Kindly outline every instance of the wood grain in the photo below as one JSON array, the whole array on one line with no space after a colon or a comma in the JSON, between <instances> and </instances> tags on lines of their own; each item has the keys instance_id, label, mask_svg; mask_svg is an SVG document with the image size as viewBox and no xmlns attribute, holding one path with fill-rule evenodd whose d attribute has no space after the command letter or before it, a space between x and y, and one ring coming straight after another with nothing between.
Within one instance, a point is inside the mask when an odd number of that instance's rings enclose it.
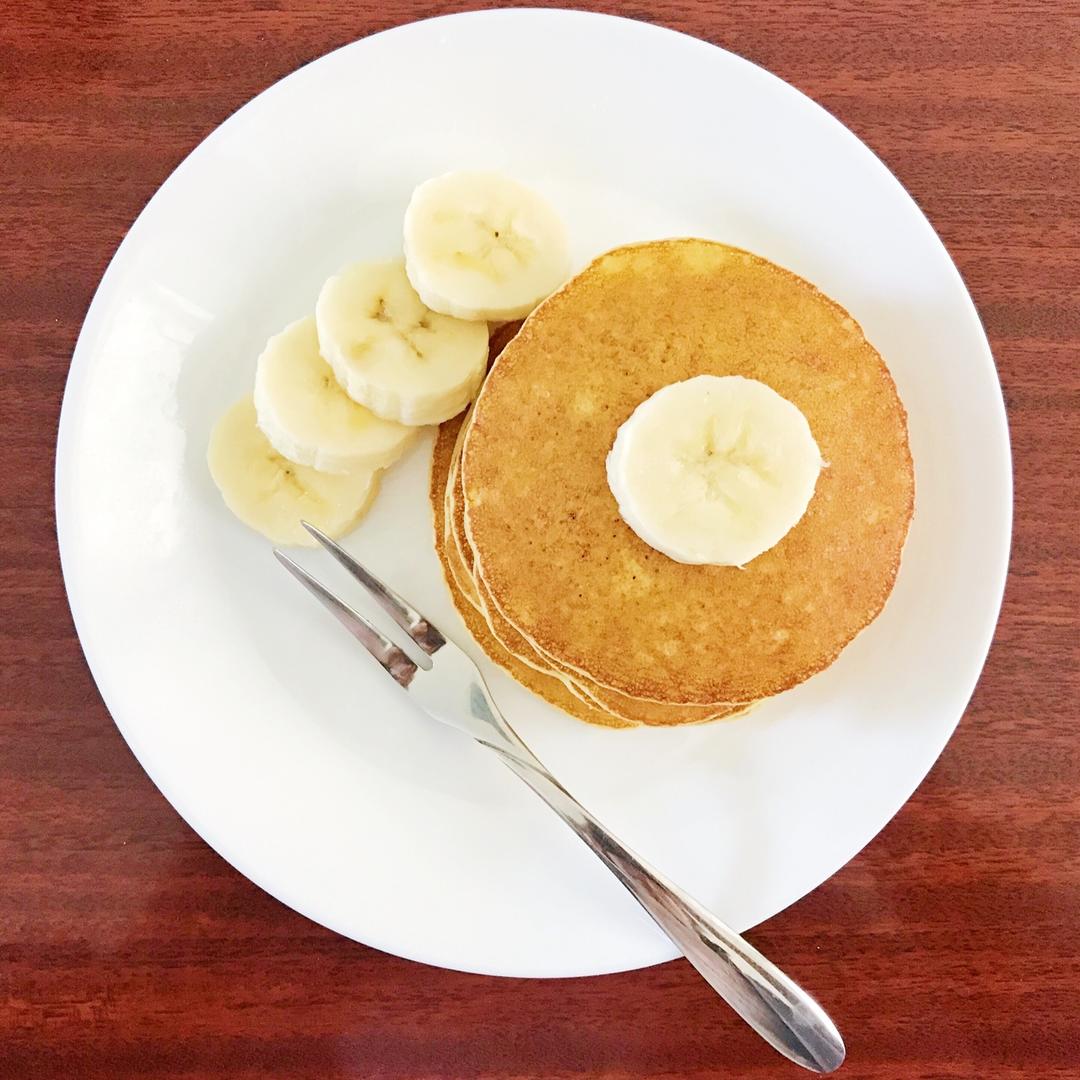
<instances>
[{"instance_id":1,"label":"wood grain","mask_svg":"<svg viewBox=\"0 0 1080 1080\"><path fill-rule=\"evenodd\" d=\"M251 95L327 50L375 30L458 6L416 3L155 2L0 0L0 1074L5 1080L276 1078L774 1077L798 1075L723 1010L683 961L639 973L575 981L495 980L433 970L341 940L274 902L213 854L165 803L127 751L95 691L70 622L57 562L52 515L52 454L62 389L79 324L106 263L138 211L189 149ZM1077 488L1080 400L1080 7L1073 3L756 3L668 1L606 6L695 34L759 62L822 102L881 155L926 211L965 275L994 347L1009 407L1017 478L1015 548L1003 614L989 664L959 732L917 795L873 844L829 883L755 932L754 939L820 995L848 1036L850 1078L1060 1078L1080 1076L1080 601L1080 499Z\"/></svg>"}]
</instances>

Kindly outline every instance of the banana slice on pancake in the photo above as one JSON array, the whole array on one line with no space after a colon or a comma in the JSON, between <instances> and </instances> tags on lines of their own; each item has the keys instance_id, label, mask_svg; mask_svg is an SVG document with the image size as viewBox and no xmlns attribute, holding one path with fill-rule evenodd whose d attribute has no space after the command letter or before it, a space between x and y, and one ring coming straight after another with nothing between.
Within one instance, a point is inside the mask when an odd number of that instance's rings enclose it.
<instances>
[{"instance_id":1,"label":"banana slice on pancake","mask_svg":"<svg viewBox=\"0 0 1080 1080\"><path fill-rule=\"evenodd\" d=\"M743 566L779 542L807 511L823 462L806 418L798 408L763 382L739 376L702 375L664 387L639 405L619 429L607 461L608 482L624 520L648 545L682 563Z\"/></svg>"}]
</instances>

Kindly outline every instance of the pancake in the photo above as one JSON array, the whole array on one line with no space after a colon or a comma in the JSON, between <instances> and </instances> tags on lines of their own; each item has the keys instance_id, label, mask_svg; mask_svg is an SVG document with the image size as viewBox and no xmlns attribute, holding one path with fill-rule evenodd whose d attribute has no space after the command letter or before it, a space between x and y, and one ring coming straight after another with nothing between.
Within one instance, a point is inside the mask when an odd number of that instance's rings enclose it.
<instances>
[{"instance_id":1,"label":"pancake","mask_svg":"<svg viewBox=\"0 0 1080 1080\"><path fill-rule=\"evenodd\" d=\"M671 240L620 248L601 257L536 310L495 363L473 409L460 464L465 534L479 591L540 656L628 697L682 705L754 700L783 691L823 669L880 612L892 588L913 508L913 474L904 410L884 362L849 314L806 281L756 255L705 240ZM679 564L646 545L623 521L606 482L605 460L618 428L638 404L665 385L703 374L747 376L764 382L802 409L827 463L805 516L779 543L743 568Z\"/></svg>"},{"instance_id":2,"label":"pancake","mask_svg":"<svg viewBox=\"0 0 1080 1080\"><path fill-rule=\"evenodd\" d=\"M434 451L430 488L437 549L451 596L467 628L489 656L535 693L580 719L612 726L669 726L732 717L745 711L746 705L721 708L670 706L653 702L637 702L601 688L592 689L561 672L549 668L530 646L482 602L476 591L477 586L466 568L454 535L454 518L450 498L455 486L454 463L461 444L462 417L458 417L440 426ZM577 701L570 704L567 693ZM440 495L440 488L445 488L445 496Z\"/></svg>"},{"instance_id":3,"label":"pancake","mask_svg":"<svg viewBox=\"0 0 1080 1080\"><path fill-rule=\"evenodd\" d=\"M486 621L496 640L515 657L537 670L553 675L566 683L570 691L590 705L596 705L631 723L658 726L705 722L730 716L742 710L744 703L725 704L721 706L673 705L631 698L614 690L596 685L582 675L541 654L504 619L483 584L473 576L471 552L464 535L464 518L458 486L459 475L458 466L463 437L468 428L467 420L457 434L447 482L446 503L446 529L452 541L446 544L447 563L460 590Z\"/></svg>"}]
</instances>

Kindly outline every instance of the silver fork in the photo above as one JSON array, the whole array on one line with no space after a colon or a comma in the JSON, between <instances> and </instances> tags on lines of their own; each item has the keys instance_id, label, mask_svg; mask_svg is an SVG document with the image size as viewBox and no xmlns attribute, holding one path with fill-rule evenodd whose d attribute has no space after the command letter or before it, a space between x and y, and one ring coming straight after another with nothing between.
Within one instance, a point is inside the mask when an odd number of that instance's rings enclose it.
<instances>
[{"instance_id":1,"label":"silver fork","mask_svg":"<svg viewBox=\"0 0 1080 1080\"><path fill-rule=\"evenodd\" d=\"M475 663L403 598L374 577L347 552L314 526L304 522L304 527L366 590L420 649L419 663L280 550L273 554L344 626L429 715L465 733L495 752L585 843L616 876L718 994L775 1049L800 1066L817 1073L830 1073L842 1064L846 1051L840 1034L820 1004L740 936L619 842L555 779L501 715Z\"/></svg>"}]
</instances>

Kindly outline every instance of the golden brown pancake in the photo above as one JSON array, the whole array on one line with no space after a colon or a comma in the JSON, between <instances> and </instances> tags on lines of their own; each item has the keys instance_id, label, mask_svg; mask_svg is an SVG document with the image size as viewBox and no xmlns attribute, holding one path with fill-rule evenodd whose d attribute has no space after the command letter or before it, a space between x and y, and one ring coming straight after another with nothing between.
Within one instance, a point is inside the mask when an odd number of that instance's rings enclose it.
<instances>
[{"instance_id":1,"label":"golden brown pancake","mask_svg":"<svg viewBox=\"0 0 1080 1080\"><path fill-rule=\"evenodd\" d=\"M486 621L495 639L512 654L530 666L552 674L568 684L570 690L589 704L594 704L633 724L664 726L704 722L729 717L744 710L747 703L728 703L708 705L679 705L634 698L613 689L596 684L581 672L577 672L542 654L507 621L494 603L482 579L470 577L471 587L465 590ZM458 551L467 546L462 531L454 546ZM463 569L470 560L462 559L457 565ZM463 528L459 517L456 527Z\"/></svg>"},{"instance_id":2,"label":"golden brown pancake","mask_svg":"<svg viewBox=\"0 0 1080 1080\"><path fill-rule=\"evenodd\" d=\"M444 424L439 430L434 453L430 493L436 526L437 547L451 594L466 624L491 658L506 668L505 654L538 675L561 682L566 690L583 703L590 714L599 707L608 717L607 724L613 719L629 725L667 726L729 718L746 710L745 704L720 707L684 706L637 700L592 684L580 677L573 678L538 654L492 607L474 579L462 553L468 550L463 538L454 534L463 529L463 521L452 498L455 484L455 461L461 445L462 420L460 416ZM439 484L445 485L446 495L441 508L438 501ZM483 633L478 630L478 618L483 624ZM517 666L507 669L516 675Z\"/></svg>"},{"instance_id":3,"label":"golden brown pancake","mask_svg":"<svg viewBox=\"0 0 1080 1080\"><path fill-rule=\"evenodd\" d=\"M546 659L630 697L679 704L748 701L784 691L830 664L848 642L880 612L892 588L913 507L913 472L903 408L884 363L848 313L804 280L756 255L705 240L669 240L622 248L601 257L535 311L495 363L475 405L462 451L461 472L466 538L474 556L473 576L504 619ZM622 521L606 480L605 460L619 426L641 402L663 386L703 374L747 376L763 381L803 410L827 464L804 518L774 547L741 568L681 564L650 548Z\"/></svg>"}]
</instances>

